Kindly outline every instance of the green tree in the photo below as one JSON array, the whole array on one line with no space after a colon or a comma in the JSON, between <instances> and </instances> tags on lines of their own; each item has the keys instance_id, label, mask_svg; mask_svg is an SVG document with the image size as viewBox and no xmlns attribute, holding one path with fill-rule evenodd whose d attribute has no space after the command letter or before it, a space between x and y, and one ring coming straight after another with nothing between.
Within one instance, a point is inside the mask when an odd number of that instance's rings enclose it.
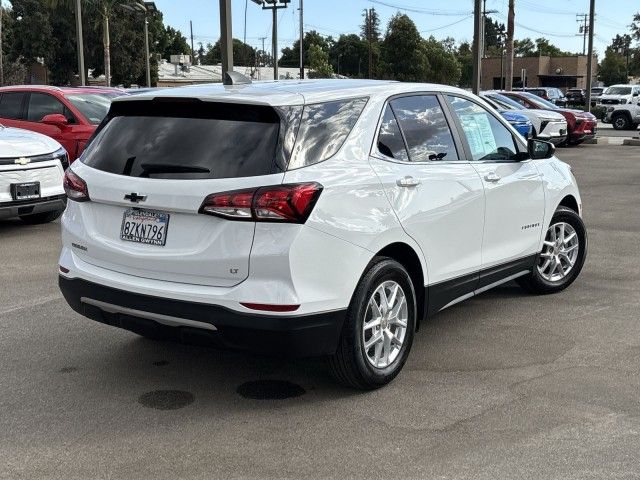
<instances>
[{"instance_id":1,"label":"green tree","mask_svg":"<svg viewBox=\"0 0 640 480\"><path fill-rule=\"evenodd\" d=\"M233 49L234 65L251 66L255 65L257 51L254 48L238 39L233 38ZM214 45L208 44L206 52L203 59L203 64L214 65L221 62L221 52L220 41L217 41Z\"/></svg>"},{"instance_id":2,"label":"green tree","mask_svg":"<svg viewBox=\"0 0 640 480\"><path fill-rule=\"evenodd\" d=\"M341 75L355 77L359 77L366 73L366 69L368 54L368 48L367 43L354 33L349 35L341 35L338 39L332 46L329 52L330 63L335 71Z\"/></svg>"},{"instance_id":3,"label":"green tree","mask_svg":"<svg viewBox=\"0 0 640 480\"><path fill-rule=\"evenodd\" d=\"M489 17L485 17L485 56L499 56L503 47L503 40L501 35L503 35L506 29L505 25L493 20Z\"/></svg>"},{"instance_id":4,"label":"green tree","mask_svg":"<svg viewBox=\"0 0 640 480\"><path fill-rule=\"evenodd\" d=\"M333 70L329 62L329 56L327 52L323 50L319 45L312 44L309 50L309 63L310 69L309 78L330 78L333 74Z\"/></svg>"},{"instance_id":5,"label":"green tree","mask_svg":"<svg viewBox=\"0 0 640 480\"><path fill-rule=\"evenodd\" d=\"M536 46L536 50L535 55L540 56L549 56L554 57L565 56L572 55L569 53L564 51L552 44L551 44L549 40L545 38L539 38L535 40Z\"/></svg>"},{"instance_id":6,"label":"green tree","mask_svg":"<svg viewBox=\"0 0 640 480\"><path fill-rule=\"evenodd\" d=\"M364 42L367 49L363 64L364 70L362 70L368 74L369 70L369 48L371 48L371 73L374 78L377 76L378 65L380 57L380 44L381 40L380 23L380 19L374 7L363 12L363 22L361 26L361 37Z\"/></svg>"},{"instance_id":7,"label":"green tree","mask_svg":"<svg viewBox=\"0 0 640 480\"><path fill-rule=\"evenodd\" d=\"M39 0L14 0L10 11L13 39L9 53L10 60L19 61L28 66L42 59L50 58L52 51L51 38L53 34L50 21L48 8Z\"/></svg>"},{"instance_id":8,"label":"green tree","mask_svg":"<svg viewBox=\"0 0 640 480\"><path fill-rule=\"evenodd\" d=\"M468 42L463 42L458 47L456 54L457 59L461 69L461 75L458 86L466 88L471 87L473 79L473 58L471 44Z\"/></svg>"},{"instance_id":9,"label":"green tree","mask_svg":"<svg viewBox=\"0 0 640 480\"><path fill-rule=\"evenodd\" d=\"M536 46L534 42L530 38L526 38L522 40L514 40L514 55L518 57L522 57L535 56Z\"/></svg>"},{"instance_id":10,"label":"green tree","mask_svg":"<svg viewBox=\"0 0 640 480\"><path fill-rule=\"evenodd\" d=\"M309 68L310 64L309 57L309 52L311 45L318 45L324 52L329 52L333 43L333 39L330 37L325 37L316 31L312 30L304 34L303 44L304 66ZM299 67L299 40L296 40L291 47L287 47L282 50L280 59L278 61L278 66L292 68Z\"/></svg>"},{"instance_id":11,"label":"green tree","mask_svg":"<svg viewBox=\"0 0 640 480\"><path fill-rule=\"evenodd\" d=\"M429 70L425 80L430 82L451 85L458 85L461 77L461 66L451 48L450 44L446 44L438 41L432 36L427 40L423 41L421 50L424 52L429 65Z\"/></svg>"},{"instance_id":12,"label":"green tree","mask_svg":"<svg viewBox=\"0 0 640 480\"><path fill-rule=\"evenodd\" d=\"M430 69L423 42L414 22L405 14L398 13L390 19L384 39L381 44L381 69L383 78L405 81L423 81L428 77Z\"/></svg>"},{"instance_id":13,"label":"green tree","mask_svg":"<svg viewBox=\"0 0 640 480\"><path fill-rule=\"evenodd\" d=\"M611 48L607 48L604 59L602 61L599 68L599 79L606 85L610 85L622 83L627 83L628 79L626 69L626 61L624 58Z\"/></svg>"},{"instance_id":14,"label":"green tree","mask_svg":"<svg viewBox=\"0 0 640 480\"><path fill-rule=\"evenodd\" d=\"M155 50L160 54L163 59L169 60L171 55L186 54L191 55L191 49L186 37L180 31L169 26L164 26L161 22L162 27L158 33L156 41ZM195 62L194 58L191 62Z\"/></svg>"}]
</instances>

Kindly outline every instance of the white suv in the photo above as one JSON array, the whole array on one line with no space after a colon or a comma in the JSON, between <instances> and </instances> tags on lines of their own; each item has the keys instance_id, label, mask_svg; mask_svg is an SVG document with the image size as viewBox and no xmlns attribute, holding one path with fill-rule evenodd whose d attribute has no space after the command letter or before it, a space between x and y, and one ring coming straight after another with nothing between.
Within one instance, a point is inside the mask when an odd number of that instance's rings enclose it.
<instances>
[{"instance_id":1,"label":"white suv","mask_svg":"<svg viewBox=\"0 0 640 480\"><path fill-rule=\"evenodd\" d=\"M0 219L19 217L24 223L37 224L51 222L60 216L65 209L66 197L63 187L64 168L69 165L68 154L58 142L46 136L26 130L14 128L6 128L0 125Z\"/></svg>"},{"instance_id":2,"label":"white suv","mask_svg":"<svg viewBox=\"0 0 640 480\"><path fill-rule=\"evenodd\" d=\"M282 355L327 355L338 380L360 389L374 388L389 382L405 364L417 328L423 319L459 301L513 279L535 293L557 293L576 279L585 259L587 243L579 193L570 167L553 157L554 145L540 140L525 141L481 99L462 90L439 85L347 80L310 81L188 87L117 99L86 152L67 172L65 184L70 202L63 217L63 246L60 258L60 287L70 307L89 318L150 337L209 342Z\"/></svg>"}]
</instances>

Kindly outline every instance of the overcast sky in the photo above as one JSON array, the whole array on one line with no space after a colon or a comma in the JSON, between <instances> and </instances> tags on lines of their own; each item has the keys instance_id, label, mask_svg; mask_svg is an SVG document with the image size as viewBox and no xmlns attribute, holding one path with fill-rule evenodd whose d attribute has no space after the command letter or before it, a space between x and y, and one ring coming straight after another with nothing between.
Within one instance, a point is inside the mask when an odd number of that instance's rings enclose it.
<instances>
[{"instance_id":1,"label":"overcast sky","mask_svg":"<svg viewBox=\"0 0 640 480\"><path fill-rule=\"evenodd\" d=\"M473 25L472 14L473 0L304 0L305 17L304 22L305 31L314 29L323 34L336 37L343 33L357 33L362 22L362 13L365 8L375 7L381 17L383 32L389 19L397 11L405 12L414 20L423 36L433 35L440 39L452 35L457 41L471 40ZM578 35L577 13L588 13L589 0L516 0L516 38L545 36L562 49L574 52L582 52L582 36ZM179 29L189 37L189 21L193 20L193 30L196 49L198 42L213 43L219 38L218 0L156 0L157 7L164 13L165 23ZM635 12L640 11L640 3L636 0L596 0L595 49L602 53L615 34L626 32ZM271 11L264 11L250 0L232 0L233 36L243 40L245 3L248 3L246 35L247 43L260 48L262 44L260 37L267 37L265 41L266 50L270 51L271 39ZM300 0L291 0L289 7L278 12L279 40L279 49L289 46L298 36L299 22L298 9ZM498 10L492 17L497 20L506 23L508 0L487 0L487 10Z\"/></svg>"}]
</instances>

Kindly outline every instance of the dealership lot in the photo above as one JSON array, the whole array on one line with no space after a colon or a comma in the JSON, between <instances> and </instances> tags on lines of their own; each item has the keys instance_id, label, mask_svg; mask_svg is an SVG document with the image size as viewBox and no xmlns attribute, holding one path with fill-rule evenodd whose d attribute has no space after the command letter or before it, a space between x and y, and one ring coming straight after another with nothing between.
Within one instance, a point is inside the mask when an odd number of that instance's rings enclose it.
<instances>
[{"instance_id":1,"label":"dealership lot","mask_svg":"<svg viewBox=\"0 0 640 480\"><path fill-rule=\"evenodd\" d=\"M587 145L572 149L558 149L558 156L572 165L581 188L586 222L590 233L589 255L581 276L568 291L552 297L529 296L511 284L452 307L431 319L418 333L406 367L393 383L377 392L359 393L336 386L323 362L315 360L293 362L168 343L157 343L85 319L71 311L58 292L56 267L59 248L59 223L29 227L17 221L0 222L0 256L4 261L0 283L8 287L0 292L0 478L214 478L218 477L503 478L637 478L640 467L640 339L640 217L636 212L640 193L640 160L637 148L605 145ZM286 399L253 399L269 393ZM273 385L269 379L290 382Z\"/></svg>"}]
</instances>

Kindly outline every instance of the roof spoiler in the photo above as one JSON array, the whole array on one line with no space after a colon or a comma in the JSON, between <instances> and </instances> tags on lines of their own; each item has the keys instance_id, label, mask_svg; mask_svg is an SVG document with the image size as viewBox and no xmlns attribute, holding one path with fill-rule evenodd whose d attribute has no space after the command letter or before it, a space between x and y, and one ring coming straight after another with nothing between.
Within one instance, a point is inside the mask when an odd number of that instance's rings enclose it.
<instances>
[{"instance_id":1,"label":"roof spoiler","mask_svg":"<svg viewBox=\"0 0 640 480\"><path fill-rule=\"evenodd\" d=\"M225 85L232 85L251 84L252 82L251 78L244 75L238 72L232 71L227 71L224 76L223 83Z\"/></svg>"}]
</instances>

